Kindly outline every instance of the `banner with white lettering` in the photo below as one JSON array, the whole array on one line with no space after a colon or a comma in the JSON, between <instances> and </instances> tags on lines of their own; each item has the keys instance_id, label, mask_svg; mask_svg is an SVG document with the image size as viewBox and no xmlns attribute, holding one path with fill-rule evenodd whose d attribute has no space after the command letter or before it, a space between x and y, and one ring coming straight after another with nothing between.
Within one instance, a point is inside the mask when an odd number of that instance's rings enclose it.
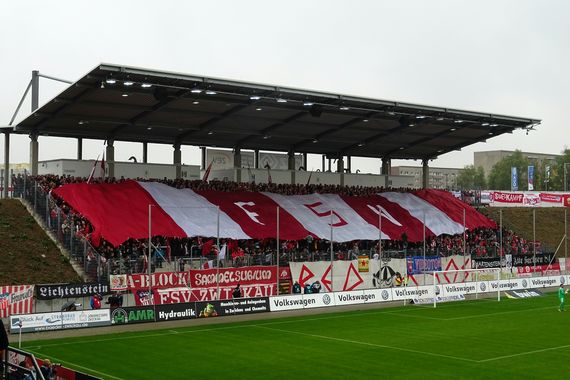
<instances>
[{"instance_id":1,"label":"banner with white lettering","mask_svg":"<svg viewBox=\"0 0 570 380\"><path fill-rule=\"evenodd\" d=\"M192 319L197 317L196 311L194 303L175 303L177 304L161 305L156 305L155 310L155 317L156 321L164 321L181 320Z\"/></svg>"},{"instance_id":2,"label":"banner with white lettering","mask_svg":"<svg viewBox=\"0 0 570 380\"><path fill-rule=\"evenodd\" d=\"M246 298L218 301L200 302L196 302L196 313L198 318L204 318L222 316L240 315L262 313L270 311L269 301L269 297L262 297L258 298Z\"/></svg>"},{"instance_id":3,"label":"banner with white lettering","mask_svg":"<svg viewBox=\"0 0 570 380\"><path fill-rule=\"evenodd\" d=\"M442 267L441 258L440 256L414 256L406 258L407 262L407 274L414 274L427 273L436 271L440 271Z\"/></svg>"},{"instance_id":4,"label":"banner with white lettering","mask_svg":"<svg viewBox=\"0 0 570 380\"><path fill-rule=\"evenodd\" d=\"M151 274L150 279L148 274L132 274L127 277L128 287L130 290L137 289L149 289L150 286L154 289L160 289L180 287L187 287L189 283L189 272L156 272Z\"/></svg>"},{"instance_id":5,"label":"banner with white lettering","mask_svg":"<svg viewBox=\"0 0 570 380\"><path fill-rule=\"evenodd\" d=\"M44 284L36 285L36 298L40 300L47 300L61 298L75 298L92 296L96 294L107 295L111 293L110 285L106 283L87 283L83 284L79 283L65 283L63 284Z\"/></svg>"},{"instance_id":6,"label":"banner with white lettering","mask_svg":"<svg viewBox=\"0 0 570 380\"><path fill-rule=\"evenodd\" d=\"M33 312L33 307L34 285L16 285L12 286L0 286L0 318L4 318L11 315L24 314L28 314Z\"/></svg>"},{"instance_id":7,"label":"banner with white lettering","mask_svg":"<svg viewBox=\"0 0 570 380\"><path fill-rule=\"evenodd\" d=\"M208 191L193 191L187 188L180 190L162 183L126 181L116 184L68 184L55 189L53 193L63 199L93 224L92 241L98 245L101 237L115 247L130 238L140 239L148 237L148 204L152 205L151 212L151 228L153 234L171 237L216 236L235 239L252 239L275 238L277 229L277 207L280 207L280 238L291 240L303 239L310 235L324 239L332 239L339 242L361 239L372 240L389 238L398 240L405 232L410 242L421 241L421 226L425 223L428 235L455 234L463 232L463 214L468 228L493 227L495 223L471 207L455 199L451 193L440 190L423 190L413 193L384 192L370 197L352 197L329 194L281 195L275 193ZM379 228L379 214L384 219L381 232Z\"/></svg>"}]
</instances>

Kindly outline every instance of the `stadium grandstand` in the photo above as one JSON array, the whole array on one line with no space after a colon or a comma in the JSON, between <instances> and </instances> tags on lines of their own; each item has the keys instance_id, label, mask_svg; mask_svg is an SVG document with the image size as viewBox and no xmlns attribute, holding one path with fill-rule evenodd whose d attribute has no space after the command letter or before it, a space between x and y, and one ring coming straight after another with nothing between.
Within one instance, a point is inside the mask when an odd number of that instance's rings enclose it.
<instances>
[{"instance_id":1,"label":"stadium grandstand","mask_svg":"<svg viewBox=\"0 0 570 380\"><path fill-rule=\"evenodd\" d=\"M519 129L535 128L541 120L396 102L106 64L99 65L40 108L37 101L40 73L35 71L31 82L33 112L15 125L2 130L5 135L5 168L9 168L10 134L30 135L30 170L10 177L5 170L3 196L21 200L79 269L85 284L35 284L18 290L11 286L7 294L26 291L32 294L26 304L3 305L1 317L10 317L11 333L41 332L52 328L30 320L57 321L59 330L198 318L380 302L431 303L463 300L484 293L493 298L504 286L506 290L526 290L532 277L554 287L567 281L556 255L558 251L535 238L503 226L502 215L494 220L447 191L428 187L429 162L441 155ZM82 162L82 138L106 141L105 160L94 162L90 176L39 172L39 135L77 139L77 160ZM173 145L172 176L116 176L115 145L116 141L143 143L143 164L148 164L148 143ZM391 179L392 159L421 160L423 181L420 190ZM200 167L193 176L185 176L180 154L182 145L203 146ZM356 173L351 166L351 157L381 158L383 171L378 175ZM212 169L206 148L231 148L233 160L230 169ZM286 168L262 167L260 157L262 150L286 154ZM307 154L321 155L323 166L320 172L307 171ZM93 312L93 319L67 323L63 313L74 319L77 312ZM242 166L242 150L254 150L252 168ZM326 159L337 161L337 171L324 176ZM26 371L27 362L7 363L13 371ZM465 284L453 289L440 286Z\"/></svg>"}]
</instances>

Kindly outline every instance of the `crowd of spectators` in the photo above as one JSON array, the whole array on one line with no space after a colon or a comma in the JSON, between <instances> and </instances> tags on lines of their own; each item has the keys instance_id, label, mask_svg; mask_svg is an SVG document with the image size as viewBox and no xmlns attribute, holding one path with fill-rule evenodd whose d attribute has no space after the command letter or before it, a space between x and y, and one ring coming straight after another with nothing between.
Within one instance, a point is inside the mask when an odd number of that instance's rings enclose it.
<instances>
[{"instance_id":1,"label":"crowd of spectators","mask_svg":"<svg viewBox=\"0 0 570 380\"><path fill-rule=\"evenodd\" d=\"M202 262L211 262L218 263L218 250L226 244L227 256L218 264L229 266L286 264L290 261L315 261L331 259L330 241L310 238L297 241L281 241L277 258L276 239L233 241L229 239L222 239L218 242L211 238L176 238L154 237L152 241L151 266L160 267L165 261L177 263L178 269L183 269L189 259L198 259ZM195 190L212 190L233 192L242 191L266 191L289 195L295 194L328 193L356 196L365 196L388 190L406 192L412 189L385 189L381 187L369 187L311 184L305 185L260 184L219 181L196 181L163 179L154 181L178 188L189 188ZM427 238L425 243L426 255L438 255L445 256L457 254L462 255L466 249L468 254L480 257L495 257L501 254L500 233L499 229L476 229L465 232L465 243L463 235L443 235ZM144 272L148 270L148 241L130 239L116 248L104 240L97 248L90 247L86 255L87 265L106 264L110 272L121 273L129 273ZM382 241L380 247L377 241L357 241L333 244L333 255L335 260L352 260L361 255L366 255L372 258L379 258L380 254L398 257L423 254L424 242L408 242L404 234L400 240ZM69 207L64 201L58 198L50 198L50 223L61 225L59 230L64 237L73 234L76 238L88 239L93 229L88 221ZM527 254L532 252L531 243L507 229L503 229L502 253L519 254ZM86 178L68 176L44 175L30 178L46 193L65 184L86 182ZM107 183L125 182L125 178L102 180Z\"/></svg>"}]
</instances>

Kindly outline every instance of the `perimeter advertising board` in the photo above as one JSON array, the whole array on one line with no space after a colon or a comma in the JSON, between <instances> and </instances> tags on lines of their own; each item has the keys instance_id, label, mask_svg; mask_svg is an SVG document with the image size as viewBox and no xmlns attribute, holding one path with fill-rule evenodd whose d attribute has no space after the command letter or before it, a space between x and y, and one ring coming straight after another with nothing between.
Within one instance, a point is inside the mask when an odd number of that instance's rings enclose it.
<instances>
[{"instance_id":1,"label":"perimeter advertising board","mask_svg":"<svg viewBox=\"0 0 570 380\"><path fill-rule=\"evenodd\" d=\"M368 303L373 302L380 302L381 298L376 297L382 295L371 292L359 291L350 291L348 292L335 292L334 295L334 302L336 306L348 305Z\"/></svg>"},{"instance_id":2,"label":"perimeter advertising board","mask_svg":"<svg viewBox=\"0 0 570 380\"><path fill-rule=\"evenodd\" d=\"M84 328L102 326L106 326L111 324L110 313L110 309L101 309L97 310L88 310L68 312L57 312L19 315L10 317L10 327L12 333L17 333L21 330L22 333L54 330Z\"/></svg>"},{"instance_id":3,"label":"perimeter advertising board","mask_svg":"<svg viewBox=\"0 0 570 380\"><path fill-rule=\"evenodd\" d=\"M269 297L261 297L259 298L245 298L220 301L200 302L196 302L196 313L199 318L249 314L261 313L270 311L269 304Z\"/></svg>"},{"instance_id":4,"label":"perimeter advertising board","mask_svg":"<svg viewBox=\"0 0 570 380\"><path fill-rule=\"evenodd\" d=\"M418 286L395 288L392 289L393 300L408 300L412 299L417 300L433 298L435 294L434 293L434 287L429 285L421 285L423 286Z\"/></svg>"},{"instance_id":5,"label":"perimeter advertising board","mask_svg":"<svg viewBox=\"0 0 570 380\"><path fill-rule=\"evenodd\" d=\"M277 311L294 310L323 307L334 306L334 293L319 293L313 294L294 295L284 296L270 297L270 307L271 311Z\"/></svg>"},{"instance_id":6,"label":"perimeter advertising board","mask_svg":"<svg viewBox=\"0 0 570 380\"><path fill-rule=\"evenodd\" d=\"M155 312L153 306L144 306L142 307L121 307L113 309L110 316L111 324L116 325L127 324L155 322Z\"/></svg>"},{"instance_id":7,"label":"perimeter advertising board","mask_svg":"<svg viewBox=\"0 0 570 380\"><path fill-rule=\"evenodd\" d=\"M183 303L181 304L156 305L156 310L155 317L156 321L165 321L178 320L193 319L197 317L196 312L195 303Z\"/></svg>"}]
</instances>

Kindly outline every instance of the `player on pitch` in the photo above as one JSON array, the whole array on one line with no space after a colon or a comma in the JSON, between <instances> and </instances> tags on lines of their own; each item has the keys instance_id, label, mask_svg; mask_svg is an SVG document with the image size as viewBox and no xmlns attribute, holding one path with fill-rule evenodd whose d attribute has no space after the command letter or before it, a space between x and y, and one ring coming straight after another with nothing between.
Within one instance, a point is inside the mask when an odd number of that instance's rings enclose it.
<instances>
[{"instance_id":1,"label":"player on pitch","mask_svg":"<svg viewBox=\"0 0 570 380\"><path fill-rule=\"evenodd\" d=\"M559 311L565 311L565 295L567 292L567 290L566 292L562 283L559 288L559 292L558 293L560 302Z\"/></svg>"}]
</instances>

